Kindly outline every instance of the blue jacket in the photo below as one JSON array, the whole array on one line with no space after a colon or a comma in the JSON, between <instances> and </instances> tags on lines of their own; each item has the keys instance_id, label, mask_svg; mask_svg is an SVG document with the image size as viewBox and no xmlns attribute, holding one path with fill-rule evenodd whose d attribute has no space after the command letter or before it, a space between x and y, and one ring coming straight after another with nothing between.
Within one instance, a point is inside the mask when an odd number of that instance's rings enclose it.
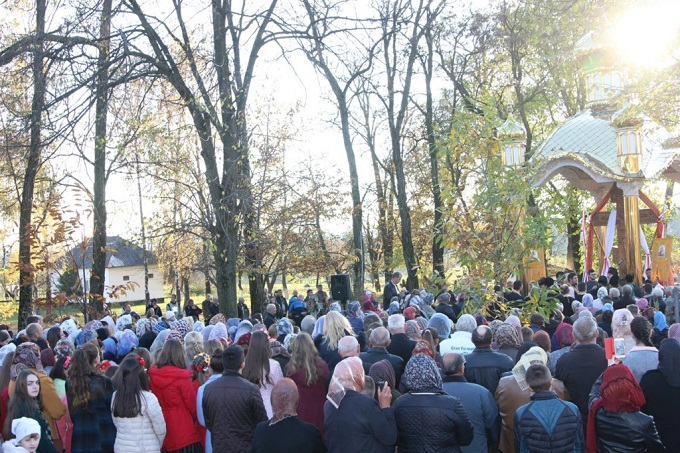
<instances>
[{"instance_id":1,"label":"blue jacket","mask_svg":"<svg viewBox=\"0 0 680 453\"><path fill-rule=\"evenodd\" d=\"M488 433L491 441L498 441L498 435L497 431L500 425L498 422L498 410L495 399L488 390L477 384L467 382L462 376L444 376L443 391L450 395L459 398L474 428L474 437L471 444L460 448L463 453L471 453L484 452L488 451L488 444L487 439Z\"/></svg>"},{"instance_id":2,"label":"blue jacket","mask_svg":"<svg viewBox=\"0 0 680 453\"><path fill-rule=\"evenodd\" d=\"M296 297L294 296L289 300L289 304L288 311L290 313L292 313L294 309L300 309L298 308L305 309L307 307L305 303Z\"/></svg>"},{"instance_id":3,"label":"blue jacket","mask_svg":"<svg viewBox=\"0 0 680 453\"><path fill-rule=\"evenodd\" d=\"M516 410L514 427L515 433L515 453L538 453L542 452L563 453L580 453L585 452L585 445L581 421L581 417L578 407L571 403L560 400L553 391L536 393L531 398L532 402L522 406Z\"/></svg>"}]
</instances>

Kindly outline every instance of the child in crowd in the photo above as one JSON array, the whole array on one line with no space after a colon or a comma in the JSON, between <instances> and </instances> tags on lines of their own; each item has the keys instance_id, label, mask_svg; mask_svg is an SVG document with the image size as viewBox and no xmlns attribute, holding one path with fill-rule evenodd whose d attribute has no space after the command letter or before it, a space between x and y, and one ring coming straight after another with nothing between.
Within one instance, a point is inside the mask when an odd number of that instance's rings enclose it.
<instances>
[{"instance_id":1,"label":"child in crowd","mask_svg":"<svg viewBox=\"0 0 680 453\"><path fill-rule=\"evenodd\" d=\"M11 428L11 432L16 437L3 443L2 448L3 453L33 453L37 450L41 436L41 428L39 423L33 419L25 417L21 417L12 421Z\"/></svg>"}]
</instances>

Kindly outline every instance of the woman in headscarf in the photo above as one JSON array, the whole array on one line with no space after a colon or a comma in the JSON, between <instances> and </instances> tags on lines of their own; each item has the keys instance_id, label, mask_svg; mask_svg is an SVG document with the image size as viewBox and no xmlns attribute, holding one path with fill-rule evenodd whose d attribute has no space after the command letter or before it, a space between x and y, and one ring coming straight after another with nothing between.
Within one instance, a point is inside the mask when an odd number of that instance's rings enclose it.
<instances>
[{"instance_id":1,"label":"woman in headscarf","mask_svg":"<svg viewBox=\"0 0 680 453\"><path fill-rule=\"evenodd\" d=\"M555 333L555 337L559 348L550 352L547 365L553 376L555 374L557 361L566 353L570 351L574 341L572 325L563 322L558 325Z\"/></svg>"},{"instance_id":2,"label":"woman in headscarf","mask_svg":"<svg viewBox=\"0 0 680 453\"><path fill-rule=\"evenodd\" d=\"M285 339L285 336L294 332L293 325L288 318L282 318L277 322L276 327L277 336L276 340L282 344Z\"/></svg>"},{"instance_id":3,"label":"woman in headscarf","mask_svg":"<svg viewBox=\"0 0 680 453\"><path fill-rule=\"evenodd\" d=\"M671 338L676 340L680 342L680 323L674 323L669 327L668 332L668 338Z\"/></svg>"},{"instance_id":4,"label":"woman in headscarf","mask_svg":"<svg viewBox=\"0 0 680 453\"><path fill-rule=\"evenodd\" d=\"M409 339L413 340L417 340L421 339L422 335L421 336L420 326L417 321L413 320L407 320L405 323L405 332Z\"/></svg>"},{"instance_id":5,"label":"woman in headscarf","mask_svg":"<svg viewBox=\"0 0 680 453\"><path fill-rule=\"evenodd\" d=\"M420 354L412 357L406 366L403 377L408 392L400 397L393 405L398 432L397 448L400 453L431 451L441 452L448 451L452 452L459 451L460 447L469 445L473 438L473 427L460 400L443 392L440 372L433 358ZM423 426L427 426L427 435L423 435ZM414 420L418 420L419 424L413 424Z\"/></svg>"},{"instance_id":6,"label":"woman in headscarf","mask_svg":"<svg viewBox=\"0 0 680 453\"><path fill-rule=\"evenodd\" d=\"M587 309L594 317L598 310L594 308L593 299L592 295L588 293L587 293L583 295L582 301L583 307Z\"/></svg>"},{"instance_id":7,"label":"woman in headscarf","mask_svg":"<svg viewBox=\"0 0 680 453\"><path fill-rule=\"evenodd\" d=\"M652 338L652 343L658 348L662 340L668 338L668 325L666 319L665 314L658 310L654 315L654 326Z\"/></svg>"},{"instance_id":8,"label":"woman in headscarf","mask_svg":"<svg viewBox=\"0 0 680 453\"><path fill-rule=\"evenodd\" d=\"M646 402L641 411L653 417L659 433L660 438L665 447L667 452L680 452L680 429L678 429L678 417L677 413L680 406L680 343L670 338L661 342L658 358L658 368L645 373L640 382L640 386L643 392Z\"/></svg>"},{"instance_id":9,"label":"woman in headscarf","mask_svg":"<svg viewBox=\"0 0 680 453\"><path fill-rule=\"evenodd\" d=\"M220 322L224 324L227 324L227 320L224 314L220 313L216 313L218 314L214 315L210 318L209 325L215 325Z\"/></svg>"},{"instance_id":10,"label":"woman in headscarf","mask_svg":"<svg viewBox=\"0 0 680 453\"><path fill-rule=\"evenodd\" d=\"M645 403L645 397L637 381L628 367L622 364L615 364L606 369L601 377L594 385L590 395L590 408L588 414L586 438L587 453L608 452L629 452L633 453L656 452L664 452L665 449L659 437L654 420L651 416L643 414L640 410Z\"/></svg>"},{"instance_id":11,"label":"woman in headscarf","mask_svg":"<svg viewBox=\"0 0 680 453\"><path fill-rule=\"evenodd\" d=\"M513 315L509 315L504 322L504 324L509 324L515 328L517 332L518 338L522 339L522 331L521 333L522 325L521 321L517 316Z\"/></svg>"},{"instance_id":12,"label":"woman in headscarf","mask_svg":"<svg viewBox=\"0 0 680 453\"><path fill-rule=\"evenodd\" d=\"M391 394L388 385L379 393L378 402L362 393L365 383L364 369L361 360L357 357L350 357L339 362L335 368L324 407L324 424L325 440L328 453L369 452L388 453L397 440L397 430L393 412L390 408Z\"/></svg>"},{"instance_id":13,"label":"woman in headscarf","mask_svg":"<svg viewBox=\"0 0 680 453\"><path fill-rule=\"evenodd\" d=\"M29 342L21 344L16 348L10 368L10 381L8 389L8 394L11 400L14 393L17 378L20 372L24 370L30 370L38 376L40 385L40 408L44 415L54 436L53 441L58 448L61 448L61 441L57 438L55 421L61 418L66 413L66 408L58 395L54 384L51 378L45 374L40 358L40 349L37 344Z\"/></svg>"},{"instance_id":14,"label":"woman in headscarf","mask_svg":"<svg viewBox=\"0 0 680 453\"><path fill-rule=\"evenodd\" d=\"M151 346L150 351L151 354L154 359L154 364L157 360L157 357L163 347L168 336L170 332L169 328L159 332Z\"/></svg>"},{"instance_id":15,"label":"woman in headscarf","mask_svg":"<svg viewBox=\"0 0 680 453\"><path fill-rule=\"evenodd\" d=\"M133 331L129 330L125 330L120 337L118 344L118 355L115 359L116 363L121 363L127 354L133 351L139 344L139 340Z\"/></svg>"},{"instance_id":16,"label":"woman in headscarf","mask_svg":"<svg viewBox=\"0 0 680 453\"><path fill-rule=\"evenodd\" d=\"M389 306L388 309L388 315L396 314L399 313L399 304L398 300L394 300L392 301L391 301ZM413 301L415 306L419 306L415 300Z\"/></svg>"},{"instance_id":17,"label":"woman in headscarf","mask_svg":"<svg viewBox=\"0 0 680 453\"><path fill-rule=\"evenodd\" d=\"M391 393L391 402L392 406L394 403L401 394L396 388L396 378L393 366L390 363L386 358L371 365L369 371L369 375L377 385L375 386L379 389L381 381L390 387ZM414 348L414 355L417 354L416 350L418 347L418 343L426 343L421 341L417 343L416 348ZM429 345L427 345L428 349Z\"/></svg>"},{"instance_id":18,"label":"woman in headscarf","mask_svg":"<svg viewBox=\"0 0 680 453\"><path fill-rule=\"evenodd\" d=\"M540 346L533 346L521 356L512 371L512 375L503 377L500 380L495 395L502 423L499 450L506 452L514 452L514 420L515 412L520 406L530 403L531 392L525 378L526 370L533 363L547 364L547 353ZM558 380L553 380L553 389L560 399L567 400L567 393L562 382Z\"/></svg>"},{"instance_id":19,"label":"woman in headscarf","mask_svg":"<svg viewBox=\"0 0 680 453\"><path fill-rule=\"evenodd\" d=\"M251 332L253 328L253 324L249 321L247 320L246 320L239 322L236 333L234 337L234 342L238 342L239 338L243 335Z\"/></svg>"},{"instance_id":20,"label":"woman in headscarf","mask_svg":"<svg viewBox=\"0 0 680 453\"><path fill-rule=\"evenodd\" d=\"M635 345L635 339L632 335L630 325L633 319L632 313L626 309L619 309L614 312L612 319L612 330L613 338L624 338L625 351L626 355Z\"/></svg>"},{"instance_id":21,"label":"woman in headscarf","mask_svg":"<svg viewBox=\"0 0 680 453\"><path fill-rule=\"evenodd\" d=\"M517 353L521 343L520 339L518 336L517 331L513 325L506 323L502 323L497 329L495 337L496 337L497 352L508 355L516 363Z\"/></svg>"},{"instance_id":22,"label":"woman in headscarf","mask_svg":"<svg viewBox=\"0 0 680 453\"><path fill-rule=\"evenodd\" d=\"M209 337L209 340L218 339L223 343L223 348L229 347L229 337L227 329L225 324L221 323L218 323L213 326L212 332L211 330Z\"/></svg>"},{"instance_id":23,"label":"woman in headscarf","mask_svg":"<svg viewBox=\"0 0 680 453\"><path fill-rule=\"evenodd\" d=\"M364 331L363 320L363 314L360 309L359 301L353 301L348 304L347 312L346 316L353 330L357 335Z\"/></svg>"},{"instance_id":24,"label":"woman in headscarf","mask_svg":"<svg viewBox=\"0 0 680 453\"><path fill-rule=\"evenodd\" d=\"M292 353L291 358L284 371L286 376L290 378L296 383L300 396L300 401L297 413L301 420L314 424L324 436L324 418L323 409L327 391L327 382L330 372L326 363L320 358L312 340L308 334L301 332L292 343Z\"/></svg>"}]
</instances>

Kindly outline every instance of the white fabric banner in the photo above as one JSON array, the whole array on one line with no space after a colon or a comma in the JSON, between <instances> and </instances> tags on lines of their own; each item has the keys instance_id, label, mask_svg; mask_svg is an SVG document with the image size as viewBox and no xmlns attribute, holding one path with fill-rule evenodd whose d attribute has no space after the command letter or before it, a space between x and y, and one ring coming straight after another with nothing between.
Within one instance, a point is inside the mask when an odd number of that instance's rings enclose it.
<instances>
[{"instance_id":1,"label":"white fabric banner","mask_svg":"<svg viewBox=\"0 0 680 453\"><path fill-rule=\"evenodd\" d=\"M642 248L645 253L645 269L644 269L646 272L646 269L651 269L652 263L650 250L643 231L642 227L640 225L640 240L641 246Z\"/></svg>"},{"instance_id":2,"label":"white fabric banner","mask_svg":"<svg viewBox=\"0 0 680 453\"><path fill-rule=\"evenodd\" d=\"M609 257L611 253L613 246L614 239L616 231L616 210L612 210L609 217L607 226L605 242L605 246L604 255L605 259L601 275L606 276L610 267L610 262Z\"/></svg>"}]
</instances>

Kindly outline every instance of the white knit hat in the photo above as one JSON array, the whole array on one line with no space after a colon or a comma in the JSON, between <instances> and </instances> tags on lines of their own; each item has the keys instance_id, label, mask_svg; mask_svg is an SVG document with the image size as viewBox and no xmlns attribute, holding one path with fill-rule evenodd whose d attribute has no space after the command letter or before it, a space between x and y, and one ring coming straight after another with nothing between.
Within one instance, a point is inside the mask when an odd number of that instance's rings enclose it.
<instances>
[{"instance_id":1,"label":"white knit hat","mask_svg":"<svg viewBox=\"0 0 680 453\"><path fill-rule=\"evenodd\" d=\"M40 438L41 432L41 428L39 424L36 420L29 418L25 417L21 417L12 421L12 426L11 424L12 432L16 438L15 440L16 444L22 440L27 436L33 434L37 434Z\"/></svg>"}]
</instances>

